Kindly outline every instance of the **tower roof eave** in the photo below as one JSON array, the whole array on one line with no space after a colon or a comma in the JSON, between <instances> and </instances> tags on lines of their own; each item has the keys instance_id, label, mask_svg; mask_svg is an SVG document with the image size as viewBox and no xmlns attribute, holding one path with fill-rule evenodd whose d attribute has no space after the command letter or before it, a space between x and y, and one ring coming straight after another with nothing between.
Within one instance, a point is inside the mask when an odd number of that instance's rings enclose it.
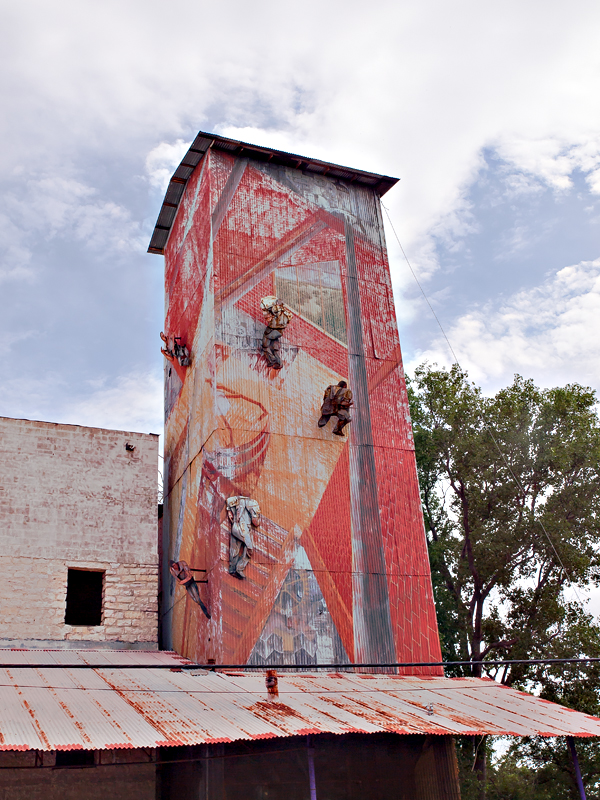
<instances>
[{"instance_id":1,"label":"tower roof eave","mask_svg":"<svg viewBox=\"0 0 600 800\"><path fill-rule=\"evenodd\" d=\"M163 254L166 243L188 180L207 151L212 148L233 155L290 167L312 175L321 175L370 188L381 197L400 180L387 176L355 169L266 147L246 143L201 131L197 135L181 162L171 177L148 248L149 253Z\"/></svg>"}]
</instances>

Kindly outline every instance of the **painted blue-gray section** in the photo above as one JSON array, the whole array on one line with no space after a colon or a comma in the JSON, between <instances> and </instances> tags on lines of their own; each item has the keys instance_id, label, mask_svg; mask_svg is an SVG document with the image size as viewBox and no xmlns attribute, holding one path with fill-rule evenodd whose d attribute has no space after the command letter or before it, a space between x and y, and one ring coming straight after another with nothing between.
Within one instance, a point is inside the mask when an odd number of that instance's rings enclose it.
<instances>
[{"instance_id":1,"label":"painted blue-gray section","mask_svg":"<svg viewBox=\"0 0 600 800\"><path fill-rule=\"evenodd\" d=\"M361 304L355 251L353 222L347 218L344 225L345 235L347 271L347 320L349 360L349 383L354 399L349 446L353 570L353 607L355 646L355 661L359 663L390 663L396 660L377 491L377 480L368 391L368 386L362 325Z\"/></svg>"}]
</instances>

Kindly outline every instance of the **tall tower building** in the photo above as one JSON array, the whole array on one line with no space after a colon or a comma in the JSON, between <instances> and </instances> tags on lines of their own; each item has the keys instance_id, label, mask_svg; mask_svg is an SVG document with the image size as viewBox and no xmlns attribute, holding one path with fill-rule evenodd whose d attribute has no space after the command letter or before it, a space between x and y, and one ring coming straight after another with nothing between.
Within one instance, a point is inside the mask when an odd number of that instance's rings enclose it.
<instances>
[{"instance_id":1,"label":"tall tower building","mask_svg":"<svg viewBox=\"0 0 600 800\"><path fill-rule=\"evenodd\" d=\"M162 607L164 644L203 664L336 664L440 661L440 651L416 471L412 434L379 199L397 180L200 133L171 179L149 251L165 254L165 498ZM441 674L438 668L412 668L411 674Z\"/></svg>"}]
</instances>

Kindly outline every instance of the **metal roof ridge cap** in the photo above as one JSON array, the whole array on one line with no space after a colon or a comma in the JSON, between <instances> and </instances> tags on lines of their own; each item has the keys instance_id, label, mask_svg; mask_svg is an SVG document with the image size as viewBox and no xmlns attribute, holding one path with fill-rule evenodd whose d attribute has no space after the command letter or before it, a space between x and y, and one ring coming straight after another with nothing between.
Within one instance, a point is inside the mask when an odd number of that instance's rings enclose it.
<instances>
[{"instance_id":1,"label":"metal roof ridge cap","mask_svg":"<svg viewBox=\"0 0 600 800\"><path fill-rule=\"evenodd\" d=\"M220 142L237 145L238 147L247 148L256 152L267 153L284 156L298 160L300 163L311 164L315 164L337 169L341 169L359 175L377 178L392 182L390 188L397 183L401 179L381 173L378 173L359 169L345 165L305 156L287 151L230 138L217 134L199 131L197 136L201 135L213 139L208 149L212 148L215 143ZM344 177L338 179L346 180Z\"/></svg>"}]
</instances>

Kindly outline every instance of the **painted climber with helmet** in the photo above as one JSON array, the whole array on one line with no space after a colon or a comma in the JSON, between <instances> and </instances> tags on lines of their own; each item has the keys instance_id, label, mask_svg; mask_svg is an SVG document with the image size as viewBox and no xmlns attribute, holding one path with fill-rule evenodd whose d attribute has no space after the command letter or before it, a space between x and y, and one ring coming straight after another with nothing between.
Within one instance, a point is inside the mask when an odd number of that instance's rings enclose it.
<instances>
[{"instance_id":1,"label":"painted climber with helmet","mask_svg":"<svg viewBox=\"0 0 600 800\"><path fill-rule=\"evenodd\" d=\"M321 416L318 422L318 427L324 427L332 416L337 417L337 424L333 431L334 435L344 436L343 429L351 420L349 409L353 404L352 393L345 380L341 380L337 385L329 385L325 391L321 411Z\"/></svg>"}]
</instances>

